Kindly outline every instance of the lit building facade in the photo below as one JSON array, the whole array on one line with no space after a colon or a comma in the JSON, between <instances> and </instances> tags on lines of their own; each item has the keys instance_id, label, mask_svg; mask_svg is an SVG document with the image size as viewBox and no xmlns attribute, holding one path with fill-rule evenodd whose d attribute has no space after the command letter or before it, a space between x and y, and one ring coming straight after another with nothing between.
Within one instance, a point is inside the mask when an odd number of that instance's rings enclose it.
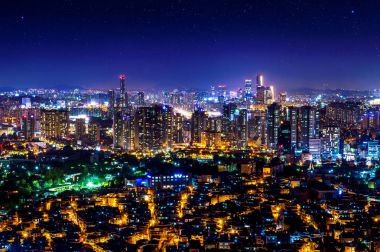
<instances>
[{"instance_id":1,"label":"lit building facade","mask_svg":"<svg viewBox=\"0 0 380 252\"><path fill-rule=\"evenodd\" d=\"M278 144L278 139L280 123L280 111L281 107L278 103L274 103L270 105L269 105L267 109L267 142L268 146L272 148L276 148Z\"/></svg>"},{"instance_id":2,"label":"lit building facade","mask_svg":"<svg viewBox=\"0 0 380 252\"><path fill-rule=\"evenodd\" d=\"M69 112L66 110L45 110L45 109L41 111L41 136L45 138L46 139L58 140L63 139L67 137L69 132Z\"/></svg>"}]
</instances>

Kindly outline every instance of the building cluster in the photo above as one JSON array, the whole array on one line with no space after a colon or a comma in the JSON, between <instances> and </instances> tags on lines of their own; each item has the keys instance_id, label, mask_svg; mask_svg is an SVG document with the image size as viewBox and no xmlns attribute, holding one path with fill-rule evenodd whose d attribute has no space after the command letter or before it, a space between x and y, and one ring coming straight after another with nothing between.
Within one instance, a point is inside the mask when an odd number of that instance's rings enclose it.
<instances>
[{"instance_id":1,"label":"building cluster","mask_svg":"<svg viewBox=\"0 0 380 252\"><path fill-rule=\"evenodd\" d=\"M87 191L72 191L34 201L26 202L18 210L9 212L1 217L0 234L0 248L5 250L74 251L89 249L100 251L204 251L211 250L254 251L262 249L273 251L289 250L294 251L377 251L380 247L380 202L373 189L360 189L347 182L345 178L349 171L332 165L328 170L322 167L307 171L307 167L301 167L302 171L287 171L283 164L273 160L261 166L257 159L245 157L234 157L227 162L210 159L207 163L218 168L213 172L204 172L200 175L185 173L173 173L161 172L133 178L126 178L124 187L111 187ZM332 168L334 176L327 176ZM360 171L358 167L349 172ZM366 180L358 177L357 181ZM132 170L137 168L127 167Z\"/></svg>"},{"instance_id":2,"label":"building cluster","mask_svg":"<svg viewBox=\"0 0 380 252\"><path fill-rule=\"evenodd\" d=\"M133 152L143 152L152 153L183 148L228 149L271 149L280 153L285 157L297 160L317 162L329 159L350 159L360 157L379 159L376 153L367 150L377 144L376 134L380 129L379 108L366 97L349 96L343 92L335 95L327 94L311 94L287 96L286 92L281 92L276 97L273 85L266 86L263 75L256 76L256 82L250 79L245 80L243 88L230 92L224 84L212 86L210 91L174 90L170 92L155 92L127 91L125 74L119 76L120 88L106 92L91 90L84 91L78 90L62 92L51 90L32 90L1 96L0 119L0 131L2 138L11 141L44 141L54 144L60 143L106 150L112 149ZM363 135L370 135L367 140Z\"/></svg>"},{"instance_id":3,"label":"building cluster","mask_svg":"<svg viewBox=\"0 0 380 252\"><path fill-rule=\"evenodd\" d=\"M162 97L146 100L143 92L138 92L136 97L132 95L127 95L125 85L125 75L120 80L120 92L109 91L109 108L113 116L113 148L133 152L155 152L165 150L182 148L229 149L271 149L277 151L286 159L317 162L345 158L350 159L359 156L362 150L357 147L362 143L361 138L366 132L379 130L380 120L375 119L378 112L377 107L368 105L364 100L359 101L351 98L335 100L330 97L325 97L331 100L322 101L321 95L311 98L305 96L302 101L298 98L290 99L284 91L276 97L273 86L265 87L263 74L256 77L256 90L252 86L252 80L245 80L244 87L237 92L228 92L225 84L212 86L210 92L197 92L189 99L189 94L176 90L171 93L164 93ZM125 97L134 97L129 103ZM356 137L354 142L349 140Z\"/></svg>"},{"instance_id":4,"label":"building cluster","mask_svg":"<svg viewBox=\"0 0 380 252\"><path fill-rule=\"evenodd\" d=\"M220 250L243 251L380 251L380 109L377 97L367 93L341 90L313 91L289 95L285 91L275 94L274 85L266 85L263 75L259 74L255 80L246 79L237 91L230 91L225 84L212 85L210 90L135 91L127 90L125 74L119 76L119 88L106 91L77 89L68 91L30 89L0 94L0 250L21 251L195 251Z\"/></svg>"}]
</instances>

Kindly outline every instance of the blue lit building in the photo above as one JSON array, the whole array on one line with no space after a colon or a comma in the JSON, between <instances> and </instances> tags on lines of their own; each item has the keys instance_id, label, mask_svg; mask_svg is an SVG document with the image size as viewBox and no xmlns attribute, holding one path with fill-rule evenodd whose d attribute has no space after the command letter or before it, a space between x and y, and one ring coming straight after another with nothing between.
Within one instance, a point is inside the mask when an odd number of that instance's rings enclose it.
<instances>
[{"instance_id":1,"label":"blue lit building","mask_svg":"<svg viewBox=\"0 0 380 252\"><path fill-rule=\"evenodd\" d=\"M149 186L155 188L169 189L173 189L176 191L180 191L184 189L188 186L191 185L191 176L187 174L175 173L177 174L167 175L155 175L151 176L149 175L147 176L148 180Z\"/></svg>"}]
</instances>

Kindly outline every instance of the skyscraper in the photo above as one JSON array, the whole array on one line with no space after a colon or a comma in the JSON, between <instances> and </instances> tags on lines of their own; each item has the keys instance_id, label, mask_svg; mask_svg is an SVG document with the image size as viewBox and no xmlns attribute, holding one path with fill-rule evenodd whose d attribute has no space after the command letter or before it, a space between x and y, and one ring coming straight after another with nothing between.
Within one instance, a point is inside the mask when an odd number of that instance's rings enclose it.
<instances>
[{"instance_id":1,"label":"skyscraper","mask_svg":"<svg viewBox=\"0 0 380 252\"><path fill-rule=\"evenodd\" d=\"M114 112L113 119L113 147L116 148L124 149L126 148L126 144L124 130L125 129L124 124L124 113L119 108Z\"/></svg>"},{"instance_id":2,"label":"skyscraper","mask_svg":"<svg viewBox=\"0 0 380 252\"><path fill-rule=\"evenodd\" d=\"M113 111L115 107L115 91L112 89L108 91L108 107L111 112L113 112Z\"/></svg>"},{"instance_id":3,"label":"skyscraper","mask_svg":"<svg viewBox=\"0 0 380 252\"><path fill-rule=\"evenodd\" d=\"M300 107L289 107L288 112L288 116L291 126L291 142L293 150L299 149L300 150L309 150L309 143L311 139L319 138L319 112L316 108L309 106L304 106Z\"/></svg>"},{"instance_id":4,"label":"skyscraper","mask_svg":"<svg viewBox=\"0 0 380 252\"><path fill-rule=\"evenodd\" d=\"M285 154L291 153L291 125L289 121L286 121L281 123L279 128L278 147L280 153Z\"/></svg>"},{"instance_id":5,"label":"skyscraper","mask_svg":"<svg viewBox=\"0 0 380 252\"><path fill-rule=\"evenodd\" d=\"M301 147L304 151L309 149L309 143L310 139L319 138L319 112L317 109L310 106L304 106L300 108L301 124Z\"/></svg>"},{"instance_id":6,"label":"skyscraper","mask_svg":"<svg viewBox=\"0 0 380 252\"><path fill-rule=\"evenodd\" d=\"M264 144L266 144L267 138L266 116L266 111L264 110L252 110L249 116L248 123L248 137L259 145Z\"/></svg>"},{"instance_id":7,"label":"skyscraper","mask_svg":"<svg viewBox=\"0 0 380 252\"><path fill-rule=\"evenodd\" d=\"M281 104L285 104L286 102L286 96L287 96L286 92L281 92L279 96L279 103Z\"/></svg>"},{"instance_id":8,"label":"skyscraper","mask_svg":"<svg viewBox=\"0 0 380 252\"><path fill-rule=\"evenodd\" d=\"M97 122L90 122L88 125L88 139L91 144L94 144L99 143L100 139L100 124Z\"/></svg>"},{"instance_id":9,"label":"skyscraper","mask_svg":"<svg viewBox=\"0 0 380 252\"><path fill-rule=\"evenodd\" d=\"M274 86L272 85L268 87L266 87L265 92L265 102L266 104L270 104L276 101L275 100Z\"/></svg>"},{"instance_id":10,"label":"skyscraper","mask_svg":"<svg viewBox=\"0 0 380 252\"><path fill-rule=\"evenodd\" d=\"M163 147L167 147L168 148L172 146L173 142L173 116L174 118L173 108L170 106L166 105L162 105L161 107L162 117L163 137Z\"/></svg>"},{"instance_id":11,"label":"skyscraper","mask_svg":"<svg viewBox=\"0 0 380 252\"><path fill-rule=\"evenodd\" d=\"M184 142L183 129L183 117L178 113L177 113L173 115L173 139L174 143L182 143Z\"/></svg>"},{"instance_id":12,"label":"skyscraper","mask_svg":"<svg viewBox=\"0 0 380 252\"><path fill-rule=\"evenodd\" d=\"M65 138L68 136L69 124L69 112L66 110L42 110L41 113L41 134L45 139L60 140Z\"/></svg>"},{"instance_id":13,"label":"skyscraper","mask_svg":"<svg viewBox=\"0 0 380 252\"><path fill-rule=\"evenodd\" d=\"M267 109L267 138L268 138L267 142L268 146L272 148L276 148L278 143L278 139L280 123L280 111L281 107L278 103L274 103L270 105L269 105Z\"/></svg>"},{"instance_id":14,"label":"skyscraper","mask_svg":"<svg viewBox=\"0 0 380 252\"><path fill-rule=\"evenodd\" d=\"M261 105L266 103L265 95L266 89L264 85L264 82L263 75L257 75L256 82L257 93L256 94L256 103Z\"/></svg>"},{"instance_id":15,"label":"skyscraper","mask_svg":"<svg viewBox=\"0 0 380 252\"><path fill-rule=\"evenodd\" d=\"M233 129L234 123L235 111L237 111L237 104L235 103L227 103L229 104L224 104L223 108L222 119L222 140L226 142L231 142L234 138L233 134L234 132L234 127Z\"/></svg>"},{"instance_id":16,"label":"skyscraper","mask_svg":"<svg viewBox=\"0 0 380 252\"><path fill-rule=\"evenodd\" d=\"M127 106L127 96L125 84L125 80L126 78L124 74L122 74L119 76L120 84L120 102L119 107L123 109L125 109Z\"/></svg>"},{"instance_id":17,"label":"skyscraper","mask_svg":"<svg viewBox=\"0 0 380 252\"><path fill-rule=\"evenodd\" d=\"M370 129L371 130L379 130L380 128L380 111L376 109L372 109L368 111L367 111L362 115L361 122L361 129L366 130Z\"/></svg>"},{"instance_id":18,"label":"skyscraper","mask_svg":"<svg viewBox=\"0 0 380 252\"><path fill-rule=\"evenodd\" d=\"M108 113L107 113L109 117L113 118L115 110L115 91L113 89L109 89L111 90L108 90Z\"/></svg>"},{"instance_id":19,"label":"skyscraper","mask_svg":"<svg viewBox=\"0 0 380 252\"><path fill-rule=\"evenodd\" d=\"M135 119L135 115L133 114L127 114L124 119L124 131L125 137L124 135L126 146L126 150L128 151L132 151L136 149L136 145L135 138L136 134Z\"/></svg>"},{"instance_id":20,"label":"skyscraper","mask_svg":"<svg viewBox=\"0 0 380 252\"><path fill-rule=\"evenodd\" d=\"M198 108L194 110L194 111L191 118L191 143L194 144L201 144L202 142L202 133L205 129L206 125L206 114L204 110L200 108Z\"/></svg>"},{"instance_id":21,"label":"skyscraper","mask_svg":"<svg viewBox=\"0 0 380 252\"><path fill-rule=\"evenodd\" d=\"M301 130L299 117L300 111L301 110L297 107L289 107L288 110L288 116L290 124L291 140L291 146L292 150L295 150L297 148L300 141L300 135Z\"/></svg>"},{"instance_id":22,"label":"skyscraper","mask_svg":"<svg viewBox=\"0 0 380 252\"><path fill-rule=\"evenodd\" d=\"M248 145L248 114L246 109L240 109L236 117L236 123L235 134L237 141L237 147L240 148L246 148Z\"/></svg>"},{"instance_id":23,"label":"skyscraper","mask_svg":"<svg viewBox=\"0 0 380 252\"><path fill-rule=\"evenodd\" d=\"M22 119L22 123L21 127L23 132L23 135L25 140L29 140L34 137L35 133L35 126L36 122L35 115L30 113L27 113L23 115Z\"/></svg>"},{"instance_id":24,"label":"skyscraper","mask_svg":"<svg viewBox=\"0 0 380 252\"><path fill-rule=\"evenodd\" d=\"M256 82L257 86L264 86L264 76L262 74L258 74L256 77Z\"/></svg>"},{"instance_id":25,"label":"skyscraper","mask_svg":"<svg viewBox=\"0 0 380 252\"><path fill-rule=\"evenodd\" d=\"M86 135L86 124L85 119L81 118L79 118L75 120L75 139L78 140L83 141Z\"/></svg>"},{"instance_id":26,"label":"skyscraper","mask_svg":"<svg viewBox=\"0 0 380 252\"><path fill-rule=\"evenodd\" d=\"M157 150L161 149L165 147L170 147L173 140L173 111L171 107L164 105L158 104L150 106L145 106L137 108L135 115L135 143L137 148L141 150Z\"/></svg>"},{"instance_id":27,"label":"skyscraper","mask_svg":"<svg viewBox=\"0 0 380 252\"><path fill-rule=\"evenodd\" d=\"M250 79L246 79L245 82L245 100L251 100L252 98L252 80Z\"/></svg>"},{"instance_id":28,"label":"skyscraper","mask_svg":"<svg viewBox=\"0 0 380 252\"><path fill-rule=\"evenodd\" d=\"M223 117L217 116L218 117L212 116L208 116L206 119L206 125L204 130L202 133L202 143L205 143L207 148L216 148L220 147L221 141L222 118Z\"/></svg>"},{"instance_id":29,"label":"skyscraper","mask_svg":"<svg viewBox=\"0 0 380 252\"><path fill-rule=\"evenodd\" d=\"M119 76L120 84L120 97L117 104L116 109L113 115L113 144L114 148L127 149L126 143L125 126L125 121L127 110L127 95L125 87L125 76L126 75L122 74Z\"/></svg>"}]
</instances>

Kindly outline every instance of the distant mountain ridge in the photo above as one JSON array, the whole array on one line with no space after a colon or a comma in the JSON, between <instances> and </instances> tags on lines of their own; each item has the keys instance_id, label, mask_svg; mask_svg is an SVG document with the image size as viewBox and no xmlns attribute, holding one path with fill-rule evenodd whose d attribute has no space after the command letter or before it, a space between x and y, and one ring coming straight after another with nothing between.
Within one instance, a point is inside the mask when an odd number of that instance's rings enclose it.
<instances>
[{"instance_id":1,"label":"distant mountain ridge","mask_svg":"<svg viewBox=\"0 0 380 252\"><path fill-rule=\"evenodd\" d=\"M85 90L86 88L79 86L58 86L40 87L15 87L3 86L5 87L0 86L0 92L9 92L17 90L37 89L47 89L64 90L72 90L74 89Z\"/></svg>"},{"instance_id":2,"label":"distant mountain ridge","mask_svg":"<svg viewBox=\"0 0 380 252\"><path fill-rule=\"evenodd\" d=\"M287 92L292 95L294 95L300 94L301 95L310 95L321 94L328 93L326 94L337 93L347 95L354 94L369 95L371 91L367 90L360 90L340 89L326 89L306 88L297 88L295 89L291 89Z\"/></svg>"}]
</instances>

